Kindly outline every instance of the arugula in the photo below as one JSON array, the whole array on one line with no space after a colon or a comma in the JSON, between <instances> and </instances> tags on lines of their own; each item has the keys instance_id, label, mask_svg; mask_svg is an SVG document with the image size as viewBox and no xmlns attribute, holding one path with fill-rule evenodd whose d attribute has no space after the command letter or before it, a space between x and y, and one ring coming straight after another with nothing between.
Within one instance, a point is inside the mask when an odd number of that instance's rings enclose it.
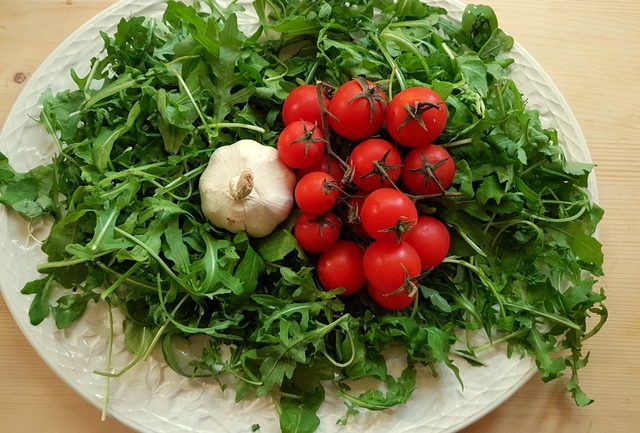
<instances>
[{"instance_id":1,"label":"arugula","mask_svg":"<svg viewBox=\"0 0 640 433\"><path fill-rule=\"evenodd\" d=\"M209 0L190 6L170 0L161 21L137 16L121 20L114 36L103 34L104 55L90 60L90 72L82 77L71 71L77 89L42 94L40 122L59 147L52 163L17 174L0 153L0 202L29 219L51 215L56 221L42 247L50 261L37 267L45 276L24 286L23 293L34 296L28 316L35 325L52 313L57 327L65 328L80 319L89 301L105 301L124 312L125 343L138 357L119 372L98 372L111 377L122 374L160 343L169 366L187 377L231 375L236 379L236 399L272 393L278 397L282 432L314 432L320 422L315 412L323 401L325 381L333 381L353 415L356 406L376 410L406 402L415 386L415 364L444 363L457 374L457 362L480 364L476 354L496 343L507 343L507 353L533 355L545 382L572 372L566 386L579 406L592 402L579 387L578 371L587 364L582 343L597 332L607 318L603 292L597 290L595 277L602 275L603 253L593 233L604 212L584 192L592 165L566 161L554 130L544 128L508 74L513 39L500 29L494 12L487 6L468 5L460 24L447 19L445 10L416 0L292 1L255 0L260 28L246 37L237 26L237 4L224 8ZM213 229L201 212L197 181L215 147L246 137L274 146L282 126L279 116L282 101L295 86L320 80L337 85L359 74L389 85L390 95L412 85L432 87L445 98L451 115L439 143L449 149L458 165L452 189L461 194L418 204L424 210L435 212L452 228L451 256L420 282L421 299L407 311L390 313L377 307L363 294L342 298L319 289L313 273L314 260L299 249L287 223L263 240ZM209 338L201 357L185 367L176 361L174 342L198 333ZM388 375L383 350L399 343L405 347L409 366L398 379ZM452 350L459 331L484 330L492 340L485 346ZM387 387L351 396L348 381L375 377ZM55 289L66 289L60 299L50 299ZM348 143L337 140L335 148L347 152ZM589 332L590 315L601 319Z\"/></svg>"}]
</instances>

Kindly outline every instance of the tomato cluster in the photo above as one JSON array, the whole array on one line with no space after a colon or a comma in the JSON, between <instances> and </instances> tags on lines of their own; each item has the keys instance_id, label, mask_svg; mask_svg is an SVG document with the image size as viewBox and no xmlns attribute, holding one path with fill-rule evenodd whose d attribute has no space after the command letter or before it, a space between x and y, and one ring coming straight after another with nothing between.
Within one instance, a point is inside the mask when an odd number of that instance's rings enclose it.
<instances>
[{"instance_id":1,"label":"tomato cluster","mask_svg":"<svg viewBox=\"0 0 640 433\"><path fill-rule=\"evenodd\" d=\"M439 265L448 254L450 239L446 225L433 216L421 215L415 204L416 200L443 195L454 179L455 163L445 148L432 143L444 130L448 113L446 104L435 91L425 87L411 87L400 92L388 102L382 87L358 76L339 87L330 98L322 86L304 85L294 89L285 101L282 112L285 127L278 138L278 149L281 160L290 167L298 170L298 180L295 190L295 201L302 212L296 222L294 233L299 245L307 252L319 254L317 269L319 281L326 290L342 289L342 295L349 295L365 287L375 302L388 309L401 309L410 305L417 294L417 281L427 271ZM336 133L346 154L344 159L333 151L329 141Z\"/></svg>"}]
</instances>

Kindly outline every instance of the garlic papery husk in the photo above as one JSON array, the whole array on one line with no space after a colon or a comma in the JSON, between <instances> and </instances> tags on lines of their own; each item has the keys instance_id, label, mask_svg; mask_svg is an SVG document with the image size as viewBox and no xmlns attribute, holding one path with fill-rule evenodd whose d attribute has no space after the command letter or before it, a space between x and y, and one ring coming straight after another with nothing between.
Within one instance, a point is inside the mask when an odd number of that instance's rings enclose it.
<instances>
[{"instance_id":1,"label":"garlic papery husk","mask_svg":"<svg viewBox=\"0 0 640 433\"><path fill-rule=\"evenodd\" d=\"M226 229L235 233L246 230L249 236L262 237L272 233L276 226L289 216L293 203L293 193L296 179L294 172L283 163L279 158L277 149L263 145L253 140L241 140L236 143L218 148L212 154L207 167L201 176L199 185L202 209L206 217L214 226Z\"/></svg>"}]
</instances>

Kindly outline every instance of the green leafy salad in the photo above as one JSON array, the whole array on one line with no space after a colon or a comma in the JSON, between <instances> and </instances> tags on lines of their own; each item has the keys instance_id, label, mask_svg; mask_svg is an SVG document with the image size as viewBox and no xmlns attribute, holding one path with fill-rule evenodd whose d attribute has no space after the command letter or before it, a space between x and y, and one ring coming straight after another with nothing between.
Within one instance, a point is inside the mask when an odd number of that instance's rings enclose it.
<instances>
[{"instance_id":1,"label":"green leafy salad","mask_svg":"<svg viewBox=\"0 0 640 433\"><path fill-rule=\"evenodd\" d=\"M593 235L603 213L586 190L592 165L566 160L554 129L546 129L509 76L513 39L499 28L491 7L468 5L460 23L450 19L444 9L416 0L291 1L254 0L260 26L248 35L238 25L239 5L222 7L213 0L199 0L192 6L170 0L162 19L135 17L120 20L115 35L102 34L105 49L91 61L88 75L71 74L77 88L58 93L44 92L39 122L55 142L58 149L50 164L18 174L0 152L0 202L29 220L49 218L55 222L41 247L49 261L37 267L44 277L26 284L21 293L33 296L28 316L34 326L51 316L60 330L81 320L89 302L103 302L124 315L124 343L136 356L132 364L95 373L110 377L120 376L160 346L168 366L186 377L232 377L236 399L273 395L283 433L314 432L321 422L316 413L324 400L325 386L334 386L352 414L358 409L383 410L408 401L416 384L416 367L444 363L457 375L461 362L482 367L481 351L502 343L509 356L532 356L545 382L565 375L566 388L580 407L593 401L580 389L578 372L589 361L582 344L606 322L605 293L594 286L604 264L600 244ZM283 102L294 89L310 83L336 88L355 78L368 93L371 104L412 88L428 88L445 101L449 116L434 144L450 153L452 180L445 192L412 196L419 215L432 215L445 223L451 240L446 259L410 281L413 292L406 308L385 308L364 289L345 296L342 290L325 290L318 278L318 255L296 240L297 208L267 236L251 237L244 231L233 233L207 222L198 183L214 150L241 140L252 140L274 148L283 130ZM311 146L324 141L334 156L346 159L355 143L325 130L324 139L305 129L305 157ZM407 366L398 378L389 374L383 351L398 346L406 353ZM180 360L178 347L195 334L206 340L202 354L188 364ZM370 242L346 223L340 237L365 246ZM361 393L349 386L364 377L382 385ZM358 197L355 189L346 172L340 188L349 196ZM469 336L481 332L489 336L486 344L474 347ZM417 106L418 111L442 112L443 103ZM394 169L387 151L376 167ZM377 136L393 141L384 130Z\"/></svg>"}]
</instances>

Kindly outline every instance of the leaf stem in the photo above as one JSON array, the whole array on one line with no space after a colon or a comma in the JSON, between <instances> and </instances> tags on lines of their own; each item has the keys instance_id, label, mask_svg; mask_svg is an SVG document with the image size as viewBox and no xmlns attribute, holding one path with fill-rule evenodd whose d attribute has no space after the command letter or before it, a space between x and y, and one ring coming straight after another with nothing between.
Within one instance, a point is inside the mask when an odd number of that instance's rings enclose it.
<instances>
[{"instance_id":1,"label":"leaf stem","mask_svg":"<svg viewBox=\"0 0 640 433\"><path fill-rule=\"evenodd\" d=\"M130 285L135 286L149 290L155 292L156 288L155 287L136 280L130 278L126 278L123 282ZM100 261L95 264L104 271L113 275L118 278L124 275L112 269Z\"/></svg>"},{"instance_id":2,"label":"leaf stem","mask_svg":"<svg viewBox=\"0 0 640 433\"><path fill-rule=\"evenodd\" d=\"M369 31L369 36L379 48L390 68L390 69L395 70L396 77L401 90L405 90L407 87L406 81L402 72L395 61L390 55L384 46L384 45L376 35Z\"/></svg>"},{"instance_id":3,"label":"leaf stem","mask_svg":"<svg viewBox=\"0 0 640 433\"><path fill-rule=\"evenodd\" d=\"M192 103L206 130L209 135L213 134L210 129L206 118L201 110L199 105L195 100L191 92L183 78L180 72L179 72L173 68L167 68L172 71L178 80L180 86L185 92Z\"/></svg>"},{"instance_id":4,"label":"leaf stem","mask_svg":"<svg viewBox=\"0 0 640 433\"><path fill-rule=\"evenodd\" d=\"M443 42L442 45L442 47L448 56L451 60L454 60L456 56L448 46L447 44Z\"/></svg>"},{"instance_id":5,"label":"leaf stem","mask_svg":"<svg viewBox=\"0 0 640 433\"><path fill-rule=\"evenodd\" d=\"M112 377L120 377L136 365L141 361L146 360L149 356L170 322L168 318L158 330L149 344L145 351L138 355L125 367L117 373L113 373L106 371L102 371L94 370L93 373L101 376ZM182 304L187 298L186 295L175 307L171 314L173 315L179 309Z\"/></svg>"},{"instance_id":6,"label":"leaf stem","mask_svg":"<svg viewBox=\"0 0 640 433\"><path fill-rule=\"evenodd\" d=\"M116 290L141 266L142 262L137 262L132 266L123 274L121 274L119 278L105 290L99 297L104 300L112 293Z\"/></svg>"},{"instance_id":7,"label":"leaf stem","mask_svg":"<svg viewBox=\"0 0 640 433\"><path fill-rule=\"evenodd\" d=\"M481 346L473 348L473 352L479 352L483 351L514 338L524 334L528 332L528 330L523 328L497 339L491 341Z\"/></svg>"},{"instance_id":8,"label":"leaf stem","mask_svg":"<svg viewBox=\"0 0 640 433\"><path fill-rule=\"evenodd\" d=\"M108 348L105 371L110 371L111 367L113 350L114 330L112 307L110 302L107 302L108 309L109 327ZM106 377L105 393L102 410L101 417L102 421L106 420L107 412L109 404L110 394L111 377Z\"/></svg>"},{"instance_id":9,"label":"leaf stem","mask_svg":"<svg viewBox=\"0 0 640 433\"><path fill-rule=\"evenodd\" d=\"M487 255L463 230L458 227L454 225L453 227L468 245L481 256L487 258Z\"/></svg>"},{"instance_id":10,"label":"leaf stem","mask_svg":"<svg viewBox=\"0 0 640 433\"><path fill-rule=\"evenodd\" d=\"M327 353L324 347L322 349L322 354L326 357L328 361L338 368L345 368L351 365L355 359L355 343L351 333L347 328L347 336L349 340L351 356L347 362L341 363L337 361Z\"/></svg>"},{"instance_id":11,"label":"leaf stem","mask_svg":"<svg viewBox=\"0 0 640 433\"><path fill-rule=\"evenodd\" d=\"M572 321L552 313L545 312L528 305L518 304L508 301L503 304L511 308L526 311L538 316L579 331L582 331L582 327Z\"/></svg>"},{"instance_id":12,"label":"leaf stem","mask_svg":"<svg viewBox=\"0 0 640 433\"><path fill-rule=\"evenodd\" d=\"M527 225L533 228L536 232L538 241L542 241L544 238L544 234L543 230L534 223L530 221L521 219L516 219L509 222L502 227L494 237L491 243L491 246L495 246L498 238L509 228L515 225L522 224Z\"/></svg>"},{"instance_id":13,"label":"leaf stem","mask_svg":"<svg viewBox=\"0 0 640 433\"><path fill-rule=\"evenodd\" d=\"M410 40L390 30L386 29L380 33L380 38L383 42L387 38L397 43L406 48L419 58L426 73L427 77L431 77L431 73L430 68L424 56Z\"/></svg>"},{"instance_id":14,"label":"leaf stem","mask_svg":"<svg viewBox=\"0 0 640 433\"><path fill-rule=\"evenodd\" d=\"M261 133L265 133L266 131L265 129L258 126L247 124L237 123L231 122L229 123L222 122L218 123L215 123L199 125L197 129L220 128L231 128L246 129L256 131Z\"/></svg>"},{"instance_id":15,"label":"leaf stem","mask_svg":"<svg viewBox=\"0 0 640 433\"><path fill-rule=\"evenodd\" d=\"M482 269L468 262L451 257L448 257L444 259L443 263L448 263L461 265L467 268L473 272L478 276L480 280L492 293L496 299L496 301L498 304L502 318L506 318L506 311L504 307L507 304L503 302L502 297L498 292L492 281L488 278Z\"/></svg>"},{"instance_id":16,"label":"leaf stem","mask_svg":"<svg viewBox=\"0 0 640 433\"><path fill-rule=\"evenodd\" d=\"M474 139L470 138L464 138L466 139L462 139L455 141L454 141L440 145L444 148L450 148L472 143Z\"/></svg>"},{"instance_id":17,"label":"leaf stem","mask_svg":"<svg viewBox=\"0 0 640 433\"><path fill-rule=\"evenodd\" d=\"M98 258L106 255L111 253L115 251L115 249L105 251L95 254L88 258L80 258L63 261L58 261L41 264L37 266L37 269L40 273L44 270L52 269L56 268L72 266L94 260Z\"/></svg>"},{"instance_id":18,"label":"leaf stem","mask_svg":"<svg viewBox=\"0 0 640 433\"><path fill-rule=\"evenodd\" d=\"M605 305L601 303L600 305L601 309L597 310L591 309L590 311L599 314L600 318L599 322L587 333L582 337L582 341L585 341L593 336L598 333L607 320L608 318L608 311Z\"/></svg>"},{"instance_id":19,"label":"leaf stem","mask_svg":"<svg viewBox=\"0 0 640 433\"><path fill-rule=\"evenodd\" d=\"M136 244L146 251L160 266L172 279L188 292L192 294L192 291L171 269L150 247L136 237L117 227L115 227L115 231Z\"/></svg>"},{"instance_id":20,"label":"leaf stem","mask_svg":"<svg viewBox=\"0 0 640 433\"><path fill-rule=\"evenodd\" d=\"M160 161L153 163L137 167L132 167L122 171L117 172L112 175L100 180L97 184L97 186L103 186L114 180L124 177L127 177L136 174L136 175L155 176L145 172L147 169L159 167L167 165L165 161Z\"/></svg>"}]
</instances>

